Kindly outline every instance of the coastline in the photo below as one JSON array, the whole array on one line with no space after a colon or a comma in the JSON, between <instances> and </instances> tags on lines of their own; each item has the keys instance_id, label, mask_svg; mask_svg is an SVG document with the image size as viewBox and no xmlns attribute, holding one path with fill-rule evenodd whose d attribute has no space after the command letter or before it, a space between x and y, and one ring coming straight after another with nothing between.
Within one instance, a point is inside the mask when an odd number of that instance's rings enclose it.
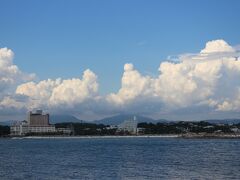
<instances>
[{"instance_id":1,"label":"coastline","mask_svg":"<svg viewBox=\"0 0 240 180\"><path fill-rule=\"evenodd\" d=\"M177 138L180 136L178 135L130 135L132 136L128 135L130 136L33 136L17 137L11 137L11 139L95 139L110 139L127 138Z\"/></svg>"},{"instance_id":2,"label":"coastline","mask_svg":"<svg viewBox=\"0 0 240 180\"><path fill-rule=\"evenodd\" d=\"M217 134L205 133L201 133L199 134L185 134L179 135L183 138L188 139L196 138L197 139L240 139L240 134Z\"/></svg>"},{"instance_id":3,"label":"coastline","mask_svg":"<svg viewBox=\"0 0 240 180\"><path fill-rule=\"evenodd\" d=\"M112 136L23 136L5 137L3 138L18 139L110 139L129 138L173 138L192 139L240 139L240 134L174 134L172 135L132 135L120 136L116 135Z\"/></svg>"}]
</instances>

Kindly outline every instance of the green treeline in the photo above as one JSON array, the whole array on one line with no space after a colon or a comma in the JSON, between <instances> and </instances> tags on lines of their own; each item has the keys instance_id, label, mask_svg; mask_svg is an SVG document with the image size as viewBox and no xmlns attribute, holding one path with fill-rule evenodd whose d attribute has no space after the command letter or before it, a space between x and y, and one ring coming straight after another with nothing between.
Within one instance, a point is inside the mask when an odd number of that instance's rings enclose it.
<instances>
[{"instance_id":1,"label":"green treeline","mask_svg":"<svg viewBox=\"0 0 240 180\"><path fill-rule=\"evenodd\" d=\"M69 128L73 131L73 135L115 135L116 131L116 129L108 129L109 126L108 126L101 124L83 123L58 123L54 125L56 126L54 127L59 128Z\"/></svg>"},{"instance_id":2,"label":"green treeline","mask_svg":"<svg viewBox=\"0 0 240 180\"><path fill-rule=\"evenodd\" d=\"M165 123L159 123L155 124L151 123L139 123L138 126L139 128L143 128L144 130L144 134L174 134L193 133L215 133L219 132L226 133L233 133L233 131L232 129L236 128L240 128L240 124L235 125L221 124L213 124L206 122L203 121L199 122L185 122L181 121L183 122Z\"/></svg>"},{"instance_id":3,"label":"green treeline","mask_svg":"<svg viewBox=\"0 0 240 180\"><path fill-rule=\"evenodd\" d=\"M1 126L0 124L0 138L2 136L6 136L10 134L10 127L8 126Z\"/></svg>"},{"instance_id":4,"label":"green treeline","mask_svg":"<svg viewBox=\"0 0 240 180\"><path fill-rule=\"evenodd\" d=\"M240 129L240 123L236 125L222 124L213 124L206 122L203 121L199 122L187 122L181 121L181 122L159 123L153 124L155 123L139 123L137 128L141 129L138 134L174 134L195 133L234 133L233 129L237 129L236 128ZM121 132L117 131L117 128L110 128L110 126L101 124L81 123L57 123L59 124L55 124L56 128L72 128L74 136L75 135L126 135L129 134L125 132Z\"/></svg>"},{"instance_id":5,"label":"green treeline","mask_svg":"<svg viewBox=\"0 0 240 180\"><path fill-rule=\"evenodd\" d=\"M143 134L149 135L154 134L152 135L163 134L175 134L198 133L240 133L240 124L212 124L204 121L198 122L189 122L184 121L180 122L176 122L160 123L153 124L155 123L138 123L138 135L145 135ZM54 125L57 128L66 128L71 129L71 135L81 136L88 135L95 135L99 136L108 135L127 135L130 133L119 131L116 126L115 128L108 125L88 123L58 123ZM0 126L0 136L6 136L10 134L10 126ZM42 133L36 135L64 135L64 134L60 132L55 132L53 133ZM30 133L26 135L33 136L37 134Z\"/></svg>"}]
</instances>

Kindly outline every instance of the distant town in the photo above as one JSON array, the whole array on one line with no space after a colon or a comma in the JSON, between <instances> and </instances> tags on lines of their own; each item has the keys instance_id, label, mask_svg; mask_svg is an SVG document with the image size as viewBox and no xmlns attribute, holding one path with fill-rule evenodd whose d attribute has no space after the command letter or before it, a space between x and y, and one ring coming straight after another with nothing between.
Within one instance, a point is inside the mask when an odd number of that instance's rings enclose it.
<instances>
[{"instance_id":1,"label":"distant town","mask_svg":"<svg viewBox=\"0 0 240 180\"><path fill-rule=\"evenodd\" d=\"M111 124L79 122L63 122L52 124L49 122L50 116L48 113L45 113L41 110L37 110L33 112L32 111L28 112L26 120L19 122L12 123L11 125L0 125L0 137L18 137L41 136L51 136L55 137L70 136L139 136L174 135L178 137L191 138L240 138L240 123L232 123L234 122L226 123L213 123L205 121L197 121L188 122L190 121L164 122L138 122L137 117L133 115L131 118L125 119L118 125Z\"/></svg>"}]
</instances>

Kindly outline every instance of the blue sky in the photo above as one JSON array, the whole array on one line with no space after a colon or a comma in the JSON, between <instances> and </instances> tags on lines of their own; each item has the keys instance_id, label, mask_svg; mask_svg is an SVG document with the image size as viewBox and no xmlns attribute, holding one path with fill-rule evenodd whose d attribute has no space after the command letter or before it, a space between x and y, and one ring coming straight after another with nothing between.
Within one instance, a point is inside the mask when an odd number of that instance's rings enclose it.
<instances>
[{"instance_id":1,"label":"blue sky","mask_svg":"<svg viewBox=\"0 0 240 180\"><path fill-rule=\"evenodd\" d=\"M240 118L240 112L240 53L240 25L239 21L240 13L240 0L204 0L200 1L188 0L149 0L101 0L67 0L43 0L39 1L25 0L0 0L0 120L15 115L24 117L27 111L35 109L41 109L54 113L60 113L72 114L82 119L92 119L124 113L143 115L156 118L191 120L198 119L221 118ZM167 56L178 57L178 61L169 61Z\"/></svg>"},{"instance_id":2,"label":"blue sky","mask_svg":"<svg viewBox=\"0 0 240 180\"><path fill-rule=\"evenodd\" d=\"M119 89L124 63L132 63L143 74L157 75L160 62L166 59L168 55L176 55L188 52L197 52L202 49L207 41L217 39L224 39L230 44L239 44L240 30L240 25L239 21L240 13L240 1L207 0L197 1L190 0L178 1L160 1L156 0L146 1L141 0L121 1L108 0L98 1L57 0L47 1L34 1L2 0L0 7L0 20L1 24L0 33L0 46L10 48L14 51L15 55L14 63L24 72L35 73L40 80L50 78L65 78L80 77L82 73L85 69L89 68L97 74L100 84L100 93L105 94L111 92L115 92Z\"/></svg>"}]
</instances>

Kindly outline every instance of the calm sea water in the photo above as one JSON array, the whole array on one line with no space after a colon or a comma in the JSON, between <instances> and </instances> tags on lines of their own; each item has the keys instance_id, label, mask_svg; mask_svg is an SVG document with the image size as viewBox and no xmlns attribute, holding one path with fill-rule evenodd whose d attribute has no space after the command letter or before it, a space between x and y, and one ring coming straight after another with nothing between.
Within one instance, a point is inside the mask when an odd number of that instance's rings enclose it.
<instances>
[{"instance_id":1,"label":"calm sea water","mask_svg":"<svg viewBox=\"0 0 240 180\"><path fill-rule=\"evenodd\" d=\"M110 179L206 179L240 179L240 139L191 139L169 138L96 138L88 138L84 139L0 139L0 180L11 179L48 179L52 180L71 179L101 179L105 180Z\"/></svg>"}]
</instances>

